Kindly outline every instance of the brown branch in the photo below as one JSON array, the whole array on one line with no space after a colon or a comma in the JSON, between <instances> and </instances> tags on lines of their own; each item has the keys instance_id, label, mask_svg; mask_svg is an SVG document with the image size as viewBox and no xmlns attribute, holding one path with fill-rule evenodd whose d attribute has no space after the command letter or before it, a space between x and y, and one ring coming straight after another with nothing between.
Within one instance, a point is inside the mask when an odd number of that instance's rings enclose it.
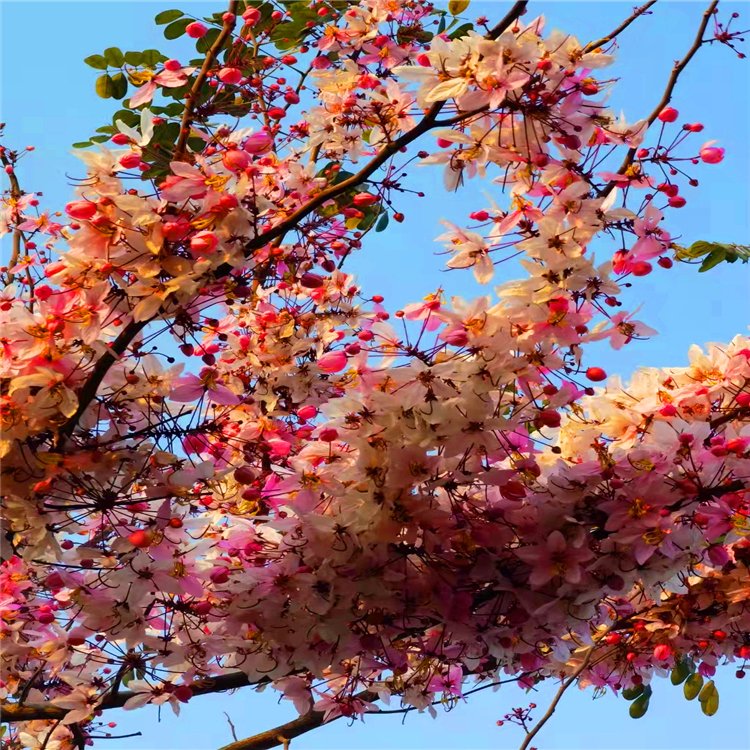
<instances>
[{"instance_id":1,"label":"brown branch","mask_svg":"<svg viewBox=\"0 0 750 750\"><path fill-rule=\"evenodd\" d=\"M247 254L264 246L269 242L281 236L329 199L337 196L366 179L396 153L433 127L438 114L444 105L446 101L434 103L423 120L411 131L384 148L372 162L355 175L321 192L303 207L272 229L246 244ZM79 393L79 406L76 412L60 429L61 438L69 437L75 429L81 416L94 398L103 379L111 366L149 321L128 323L111 347L112 353L107 353L99 359L90 377ZM490 32L489 37L494 38L500 34L525 12L528 0L517 0L507 14ZM197 91L203 81L212 61L232 27L226 23L223 31L209 51L192 90ZM191 120L195 97L190 96L182 124ZM185 144L182 132L175 153L175 160L181 155ZM236 0L231 1L228 9L236 8Z\"/></svg>"},{"instance_id":2,"label":"brown branch","mask_svg":"<svg viewBox=\"0 0 750 750\"><path fill-rule=\"evenodd\" d=\"M233 740L236 741L238 740L235 726L231 719L231 718L227 712L223 712L227 720Z\"/></svg>"},{"instance_id":3,"label":"brown branch","mask_svg":"<svg viewBox=\"0 0 750 750\"><path fill-rule=\"evenodd\" d=\"M219 750L265 750L281 745L288 747L290 740L307 732L320 727L323 723L324 712L311 710L303 716L279 726L248 738L224 746ZM462 695L465 697L477 692L499 685L517 681L531 673L524 673L518 677L498 682L491 682L468 691ZM417 710L417 707L407 707L402 709L371 712L367 715L375 717L382 715L399 713L404 714ZM379 699L378 693L366 690L354 696L358 700L373 702ZM438 705L443 701L434 701L431 705Z\"/></svg>"},{"instance_id":4,"label":"brown branch","mask_svg":"<svg viewBox=\"0 0 750 750\"><path fill-rule=\"evenodd\" d=\"M717 6L719 0L713 0L703 13L701 22L692 45L681 60L675 62L662 97L647 119L646 131L655 122L659 114L667 105L670 101L681 73L704 43L703 37L709 21ZM633 162L638 149L633 146L627 153L620 167L616 174L623 174ZM610 182L602 192L602 196L608 195L615 188L616 182Z\"/></svg>"},{"instance_id":5,"label":"brown branch","mask_svg":"<svg viewBox=\"0 0 750 750\"><path fill-rule=\"evenodd\" d=\"M291 740L321 726L324 722L325 712L312 710L306 714L284 724L242 740L223 746L219 750L266 750L282 745L286 748ZM355 699L370 702L378 699L378 695L369 691L362 691L354 696ZM337 716L326 723L336 720L342 716Z\"/></svg>"},{"instance_id":6,"label":"brown branch","mask_svg":"<svg viewBox=\"0 0 750 750\"><path fill-rule=\"evenodd\" d=\"M216 58L224 44L233 31L236 19L224 22L222 30L207 52L201 68L186 98L186 106L182 118L179 137L174 152L173 160L179 161L184 158L188 138L199 93ZM227 12L236 15L238 0L230 0Z\"/></svg>"},{"instance_id":7,"label":"brown branch","mask_svg":"<svg viewBox=\"0 0 750 750\"><path fill-rule=\"evenodd\" d=\"M78 398L79 405L76 411L62 426L59 431L60 440L72 434L82 415L96 396L98 389L112 364L123 354L141 330L147 325L148 321L143 321L133 321L126 326L111 345L106 353L102 355L96 363L88 379L80 391Z\"/></svg>"},{"instance_id":8,"label":"brown branch","mask_svg":"<svg viewBox=\"0 0 750 750\"><path fill-rule=\"evenodd\" d=\"M584 53L589 53L605 44L612 41L622 32L627 28L638 18L649 10L658 0L650 0L643 5L635 9L633 13L611 32L607 35L597 40L586 45L583 49Z\"/></svg>"},{"instance_id":9,"label":"brown branch","mask_svg":"<svg viewBox=\"0 0 750 750\"><path fill-rule=\"evenodd\" d=\"M2 702L0 706L3 721L9 723L37 720L49 720L62 719L68 713L67 709L60 708L50 703L40 704L26 704ZM254 682L249 681L246 674L241 672L235 672L228 674L196 681L190 685L194 696L215 693L268 682L267 678ZM136 694L127 690L126 692L118 693L103 701L96 709L101 710L107 710L121 707Z\"/></svg>"},{"instance_id":10,"label":"brown branch","mask_svg":"<svg viewBox=\"0 0 750 750\"><path fill-rule=\"evenodd\" d=\"M6 156L4 148L0 152L0 162L6 167L10 167L11 171L7 173L10 185L10 196L13 201L19 201L23 194L17 178L14 167ZM16 227L13 231L11 256L8 265L9 269L16 265L19 261L22 233ZM14 274L8 270L6 276L6 282L9 286L14 280Z\"/></svg>"},{"instance_id":11,"label":"brown branch","mask_svg":"<svg viewBox=\"0 0 750 750\"><path fill-rule=\"evenodd\" d=\"M733 420L750 416L750 410L746 407L736 407L738 408L732 409L710 421L709 424L712 430L714 430Z\"/></svg>"},{"instance_id":12,"label":"brown branch","mask_svg":"<svg viewBox=\"0 0 750 750\"><path fill-rule=\"evenodd\" d=\"M272 240L282 236L299 223L307 216L327 201L338 196L367 179L389 159L436 125L437 117L448 100L444 100L434 103L417 126L383 148L362 170L348 178L322 191L306 204L276 226L247 243L246 248L248 252L259 249ZM488 34L486 38L493 39L502 33L525 12L529 0L518 0L506 15Z\"/></svg>"},{"instance_id":13,"label":"brown branch","mask_svg":"<svg viewBox=\"0 0 750 750\"><path fill-rule=\"evenodd\" d=\"M89 378L81 390L79 396L79 405L76 411L59 430L61 439L71 436L82 415L96 396L99 387L109 369L149 321L138 321L133 321L125 327L110 348L110 352L105 353L97 362ZM207 52L201 69L188 94L182 119L180 132L173 156L173 160L178 161L184 158L186 146L198 96L210 69L223 45L232 32L235 24L235 20L225 21L221 32ZM227 11L234 15L237 9L237 0L230 0Z\"/></svg>"},{"instance_id":14,"label":"brown branch","mask_svg":"<svg viewBox=\"0 0 750 750\"><path fill-rule=\"evenodd\" d=\"M570 676L562 684L558 690L545 713L530 732L528 732L524 740L518 750L527 750L531 741L535 736L553 715L558 704L567 690L577 679L580 675L588 666L594 653L595 647L591 646L582 662Z\"/></svg>"}]
</instances>

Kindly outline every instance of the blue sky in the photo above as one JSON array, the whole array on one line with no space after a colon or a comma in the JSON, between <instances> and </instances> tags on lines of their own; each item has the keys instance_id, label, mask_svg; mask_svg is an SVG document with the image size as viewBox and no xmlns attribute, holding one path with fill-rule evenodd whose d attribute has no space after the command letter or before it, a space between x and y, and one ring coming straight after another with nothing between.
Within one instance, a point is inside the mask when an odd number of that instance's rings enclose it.
<instances>
[{"instance_id":1,"label":"blue sky","mask_svg":"<svg viewBox=\"0 0 750 750\"><path fill-rule=\"evenodd\" d=\"M45 208L62 207L72 194L69 177L82 176L81 164L70 152L70 145L91 135L95 128L110 121L113 102L98 99L92 90L96 73L81 62L83 58L113 45L125 50L158 49L179 57L185 41L167 42L151 21L158 10L178 6L199 16L223 8L219 2L39 2L0 0L0 120L7 122L7 141L14 146L36 145L36 154L18 169L24 188L43 192ZM682 76L673 103L684 121L705 123L705 131L694 138L696 147L715 137L727 151L727 159L718 166L698 168L700 187L687 193L688 206L671 214L668 227L687 244L698 239L750 242L749 143L750 115L748 61L739 61L726 48L707 48ZM731 750L750 747L750 678L739 682L730 666L717 676L722 705L716 716L707 719L666 680L656 683L649 713L638 722L627 717L627 703L607 696L592 703L592 693L571 690L535 744L542 750L697 749ZM638 365L682 365L692 342L723 341L748 330L749 267L724 265L703 276L686 266L640 279L626 299L629 310L642 304L639 317L661 333L648 342L634 342L617 353L600 346L589 355L589 362L626 376ZM496 185L474 181L456 195L441 192L439 172L425 167L412 173L412 186L429 194L426 199L409 198L399 205L408 220L374 236L351 265L367 292L384 294L391 310L442 285L449 294L491 293L491 288L478 289L465 272L444 273L432 239L441 233L440 217L462 223L470 211L485 205L484 191L504 205ZM522 733L494 725L511 707L534 701L542 711L551 694L551 686L530 697L510 684L496 693L485 691L436 721L412 712L401 726L401 716L372 717L351 727L339 721L292 742L297 750L360 748L462 748L514 748L520 743ZM116 732L142 730L144 737L110 743L114 750L182 749L209 750L232 741L223 711L228 712L242 737L292 718L291 706L278 706L274 694L239 693L198 699L176 720L166 708L158 725L155 708L133 713L110 712L106 718L120 722ZM672 64L691 43L703 3L661 1L650 18L643 19L624 34L615 73L623 78L611 100L615 111L624 110L631 121L646 115L658 99ZM633 2L531 2L531 14L544 13L550 28L561 28L586 40L608 33L631 9ZM510 3L472 0L471 16L501 17ZM748 3L722 3L724 17L734 10L743 14L742 27L750 25ZM499 267L497 282L514 276L512 267Z\"/></svg>"}]
</instances>

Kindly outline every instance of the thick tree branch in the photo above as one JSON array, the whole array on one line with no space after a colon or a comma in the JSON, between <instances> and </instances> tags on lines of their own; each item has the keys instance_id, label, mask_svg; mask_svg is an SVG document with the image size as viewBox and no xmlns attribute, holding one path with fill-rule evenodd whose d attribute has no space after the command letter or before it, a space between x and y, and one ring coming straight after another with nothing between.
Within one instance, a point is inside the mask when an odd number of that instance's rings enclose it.
<instances>
[{"instance_id":1,"label":"thick tree branch","mask_svg":"<svg viewBox=\"0 0 750 750\"><path fill-rule=\"evenodd\" d=\"M248 254L283 235L328 200L337 196L368 178L390 158L433 127L439 113L446 101L434 103L423 119L415 128L384 148L367 166L351 177L323 191L284 221L249 242L245 248ZM94 398L103 379L111 366L149 321L128 323L111 347L112 353L107 353L100 358L79 395L79 406L76 412L60 429L61 438L69 437L75 429L81 416ZM233 28L233 24L225 23L222 33L208 52L201 71L193 86L192 91L198 91L216 55ZM496 38L525 12L528 0L517 0L504 18L490 31L489 38ZM188 100L183 118L183 132L192 120L195 97L191 96ZM187 136L182 132L175 151L174 159L178 160L182 155ZM236 0L231 1L229 7L229 13L236 9Z\"/></svg>"},{"instance_id":2,"label":"thick tree branch","mask_svg":"<svg viewBox=\"0 0 750 750\"><path fill-rule=\"evenodd\" d=\"M291 721L248 738L224 746L219 750L265 750L282 745L287 746L292 739L319 727L324 723L325 712L312 710L306 714ZM362 691L354 696L354 699L367 702L378 700L378 695L370 691ZM338 716L326 723L331 723L342 716Z\"/></svg>"},{"instance_id":3,"label":"thick tree branch","mask_svg":"<svg viewBox=\"0 0 750 750\"><path fill-rule=\"evenodd\" d=\"M64 718L68 710L50 704L26 704L2 702L0 706L3 721L9 723L36 720L51 720ZM251 685L258 685L269 681L265 678L254 683L249 681L246 674L239 672L232 673L198 681L191 684L193 696L197 696L231 690ZM121 707L136 694L129 691L117 693L102 702L96 709L100 710L107 710Z\"/></svg>"},{"instance_id":4,"label":"thick tree branch","mask_svg":"<svg viewBox=\"0 0 750 750\"><path fill-rule=\"evenodd\" d=\"M61 439L71 436L80 418L96 396L98 389L112 364L121 356L139 333L147 325L148 321L143 321L133 321L126 326L111 345L108 351L99 358L93 368L91 374L79 393L78 397L79 405L76 411L60 429L59 434Z\"/></svg>"},{"instance_id":5,"label":"thick tree branch","mask_svg":"<svg viewBox=\"0 0 750 750\"><path fill-rule=\"evenodd\" d=\"M245 251L250 252L259 249L271 241L283 236L311 213L329 200L334 198L365 181L393 156L431 129L436 126L438 115L448 101L444 100L434 103L417 126L386 146L359 172L344 180L324 190L282 222L247 243ZM518 0L500 22L487 34L487 38L494 39L504 32L525 12L529 0Z\"/></svg>"},{"instance_id":6,"label":"thick tree branch","mask_svg":"<svg viewBox=\"0 0 750 750\"><path fill-rule=\"evenodd\" d=\"M181 122L180 132L174 153L173 159L178 162L184 158L186 147L198 97L208 74L224 44L232 33L236 22L234 16L237 10L238 0L230 0L227 11L232 15L231 20L225 21L221 32L207 52L201 68L186 98L185 110Z\"/></svg>"},{"instance_id":7,"label":"thick tree branch","mask_svg":"<svg viewBox=\"0 0 750 750\"><path fill-rule=\"evenodd\" d=\"M0 150L0 162L5 167L10 169L7 173L9 179L11 200L15 202L19 201L23 194L13 166L7 157L4 148ZM20 257L20 252L22 237L22 233L18 228L14 228L12 238L12 245L11 256L8 263L8 269L13 268L17 264ZM6 276L6 284L10 285L14 279L14 274L9 269Z\"/></svg>"}]
</instances>

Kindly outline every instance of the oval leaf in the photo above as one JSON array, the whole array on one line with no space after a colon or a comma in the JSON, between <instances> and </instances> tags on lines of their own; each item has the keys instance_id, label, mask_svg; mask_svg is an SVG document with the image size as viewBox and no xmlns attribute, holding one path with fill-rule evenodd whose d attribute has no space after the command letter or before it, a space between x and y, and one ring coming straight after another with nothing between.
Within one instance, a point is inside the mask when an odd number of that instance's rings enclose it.
<instances>
[{"instance_id":1,"label":"oval leaf","mask_svg":"<svg viewBox=\"0 0 750 750\"><path fill-rule=\"evenodd\" d=\"M107 74L100 76L96 79L95 86L96 93L102 98L111 98L112 94L112 78Z\"/></svg>"},{"instance_id":2,"label":"oval leaf","mask_svg":"<svg viewBox=\"0 0 750 750\"><path fill-rule=\"evenodd\" d=\"M725 249L720 247L711 251L703 261L699 269L699 272L704 272L709 270L717 265L726 259L727 253Z\"/></svg>"},{"instance_id":3,"label":"oval leaf","mask_svg":"<svg viewBox=\"0 0 750 750\"><path fill-rule=\"evenodd\" d=\"M701 704L701 711L708 716L713 716L719 709L719 692L714 684L712 679L703 689L698 697ZM704 698L703 694L709 685L710 685L712 689Z\"/></svg>"},{"instance_id":4,"label":"oval leaf","mask_svg":"<svg viewBox=\"0 0 750 750\"><path fill-rule=\"evenodd\" d=\"M705 241L696 241L684 250L688 257L697 258L707 254L716 249L717 249L718 245Z\"/></svg>"},{"instance_id":5,"label":"oval leaf","mask_svg":"<svg viewBox=\"0 0 750 750\"><path fill-rule=\"evenodd\" d=\"M92 55L84 58L84 63L88 65L93 68L101 70L106 70L108 66L107 61L102 55Z\"/></svg>"},{"instance_id":6,"label":"oval leaf","mask_svg":"<svg viewBox=\"0 0 750 750\"><path fill-rule=\"evenodd\" d=\"M136 66L140 66L143 62L143 53L136 51L129 51L124 54L124 58L125 62L129 65Z\"/></svg>"},{"instance_id":7,"label":"oval leaf","mask_svg":"<svg viewBox=\"0 0 750 750\"><path fill-rule=\"evenodd\" d=\"M159 63L168 59L164 55L157 50L153 49L146 49L142 54L142 63L150 67L155 67Z\"/></svg>"},{"instance_id":8,"label":"oval leaf","mask_svg":"<svg viewBox=\"0 0 750 750\"><path fill-rule=\"evenodd\" d=\"M714 681L710 679L704 686L700 692L698 697L700 702L702 703L710 699L717 691Z\"/></svg>"},{"instance_id":9,"label":"oval leaf","mask_svg":"<svg viewBox=\"0 0 750 750\"><path fill-rule=\"evenodd\" d=\"M165 38L171 40L176 39L183 35L187 26L191 22L189 18L182 18L175 21L166 26L163 33L164 33Z\"/></svg>"},{"instance_id":10,"label":"oval leaf","mask_svg":"<svg viewBox=\"0 0 750 750\"><path fill-rule=\"evenodd\" d=\"M672 684L676 686L684 682L688 678L691 673L687 660L683 660L677 664L677 666L671 671L670 678Z\"/></svg>"},{"instance_id":11,"label":"oval leaf","mask_svg":"<svg viewBox=\"0 0 750 750\"><path fill-rule=\"evenodd\" d=\"M103 54L109 65L116 68L121 67L124 63L124 56L121 50L115 47L110 47L105 50Z\"/></svg>"},{"instance_id":12,"label":"oval leaf","mask_svg":"<svg viewBox=\"0 0 750 750\"><path fill-rule=\"evenodd\" d=\"M683 690L685 698L688 700L694 700L698 695L703 687L704 679L702 675L696 673L687 678L684 684Z\"/></svg>"},{"instance_id":13,"label":"oval leaf","mask_svg":"<svg viewBox=\"0 0 750 750\"><path fill-rule=\"evenodd\" d=\"M205 35L196 42L196 50L201 53L205 54L211 47L219 36L221 32L219 29L214 28L209 30Z\"/></svg>"},{"instance_id":14,"label":"oval leaf","mask_svg":"<svg viewBox=\"0 0 750 750\"><path fill-rule=\"evenodd\" d=\"M471 32L474 28L473 23L465 23L450 33L450 39L453 40L467 35L470 30Z\"/></svg>"},{"instance_id":15,"label":"oval leaf","mask_svg":"<svg viewBox=\"0 0 750 750\"><path fill-rule=\"evenodd\" d=\"M650 697L646 695L642 695L635 700L630 706L629 711L630 718L637 719L642 718L648 710Z\"/></svg>"},{"instance_id":16,"label":"oval leaf","mask_svg":"<svg viewBox=\"0 0 750 750\"><path fill-rule=\"evenodd\" d=\"M638 686L623 689L622 694L623 698L629 701L633 700L639 697L643 692L643 685L636 685Z\"/></svg>"},{"instance_id":17,"label":"oval leaf","mask_svg":"<svg viewBox=\"0 0 750 750\"><path fill-rule=\"evenodd\" d=\"M164 25L183 17L184 13L180 10L176 9L170 9L158 13L155 17L155 24Z\"/></svg>"},{"instance_id":18,"label":"oval leaf","mask_svg":"<svg viewBox=\"0 0 750 750\"><path fill-rule=\"evenodd\" d=\"M470 3L470 0L449 0L448 7L448 11L454 16L460 15L462 13L467 9Z\"/></svg>"},{"instance_id":19,"label":"oval leaf","mask_svg":"<svg viewBox=\"0 0 750 750\"><path fill-rule=\"evenodd\" d=\"M112 90L111 97L117 99L123 99L127 93L128 87L128 83L127 79L123 73L118 73L112 76Z\"/></svg>"}]
</instances>

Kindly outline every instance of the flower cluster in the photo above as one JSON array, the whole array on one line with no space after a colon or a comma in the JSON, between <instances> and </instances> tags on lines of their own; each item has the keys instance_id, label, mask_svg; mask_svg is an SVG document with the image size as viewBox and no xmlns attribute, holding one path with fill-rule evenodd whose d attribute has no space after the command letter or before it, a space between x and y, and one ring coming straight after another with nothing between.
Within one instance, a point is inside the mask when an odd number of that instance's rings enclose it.
<instances>
[{"instance_id":1,"label":"flower cluster","mask_svg":"<svg viewBox=\"0 0 750 750\"><path fill-rule=\"evenodd\" d=\"M545 35L543 18L479 32L427 34L439 12L418 0L363 0L340 11L301 5L302 22L253 8L217 20L228 40L223 62L200 70L171 59L154 66L128 101L137 118L115 121L110 145L80 153L88 173L59 223L38 212L38 199L21 193L15 175L18 153L2 150L11 184L0 215L0 229L16 243L0 305L0 403L3 510L11 553L1 565L4 699L27 719L19 736L26 747L70 748L106 707L188 702L210 678L272 684L303 713L313 705L331 717L374 711L373 695L422 709L461 698L463 680L498 681L504 673L526 684L572 672L592 648L581 682L617 690L640 685L687 657L707 676L720 661L750 657L750 513L746 479L750 465L750 339L693 351L689 368L639 371L626 389L596 366L583 364L586 345L606 339L617 349L653 332L620 307L621 281L671 267L674 247L663 217L682 205L679 160L718 164L725 153L711 141L687 156L683 144L697 124L664 141L677 110L662 110L659 141L648 144L648 119L630 125L606 110L603 97L613 82L595 76L613 57L560 32ZM405 218L392 203L410 184L402 172L409 144L431 131L437 146L416 156L424 166L443 165L450 190L466 176L484 175L509 194L508 209L475 207L468 227L445 225L450 268L471 268L479 283L489 283L499 262L520 253L526 276L476 300L446 299L442 290L392 312L342 268L372 228ZM163 154L171 117L154 99L191 82L200 89L180 112L191 134ZM258 127L234 128L228 120L240 107ZM208 28L196 21L185 32L201 41ZM301 34L293 56L282 34ZM652 172L673 170L658 186Z\"/></svg>"}]
</instances>

